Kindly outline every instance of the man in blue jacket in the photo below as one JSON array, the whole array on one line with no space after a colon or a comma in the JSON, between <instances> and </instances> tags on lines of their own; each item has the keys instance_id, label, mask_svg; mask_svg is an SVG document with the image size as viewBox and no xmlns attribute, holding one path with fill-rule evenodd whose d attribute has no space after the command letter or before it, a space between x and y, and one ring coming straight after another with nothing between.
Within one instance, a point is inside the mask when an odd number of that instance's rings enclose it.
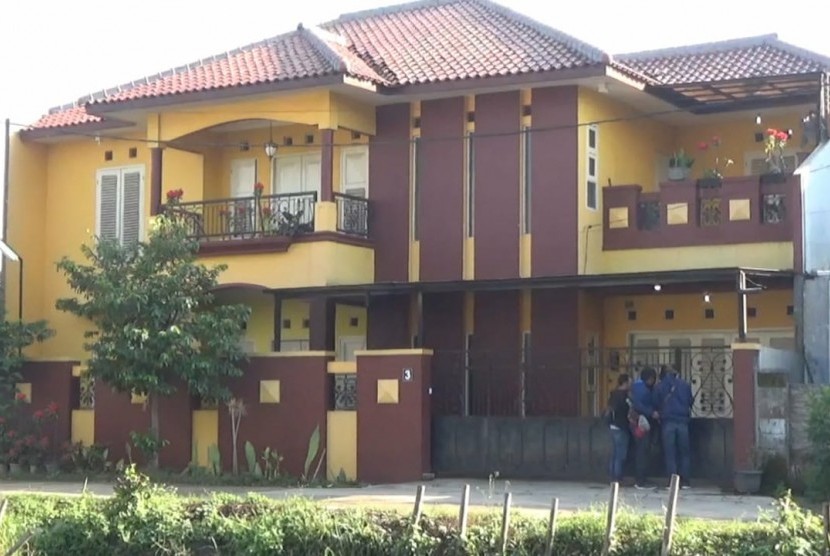
<instances>
[{"instance_id":1,"label":"man in blue jacket","mask_svg":"<svg viewBox=\"0 0 830 556\"><path fill-rule=\"evenodd\" d=\"M650 425L660 417L654 404L653 389L656 379L656 371L650 367L646 367L640 373L640 378L631 386L630 393L631 405L636 413L650 420ZM651 427L646 434L639 437L635 434L635 489L648 489L655 488L646 481L649 459L649 450L651 442Z\"/></svg>"},{"instance_id":2,"label":"man in blue jacket","mask_svg":"<svg viewBox=\"0 0 830 556\"><path fill-rule=\"evenodd\" d=\"M660 381L654 390L654 404L661 417L663 446L666 470L670 478L674 473L680 476L682 488L689 488L690 460L690 447L689 424L691 416L691 411L694 401L691 387L688 382L679 377L674 369L663 365L660 374Z\"/></svg>"}]
</instances>

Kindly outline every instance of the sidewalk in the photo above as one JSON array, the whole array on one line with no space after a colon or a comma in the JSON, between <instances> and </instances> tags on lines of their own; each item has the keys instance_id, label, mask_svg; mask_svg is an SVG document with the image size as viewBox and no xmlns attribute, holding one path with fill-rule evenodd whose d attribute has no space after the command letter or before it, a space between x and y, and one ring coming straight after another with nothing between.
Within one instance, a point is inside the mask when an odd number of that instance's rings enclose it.
<instances>
[{"instance_id":1,"label":"sidewalk","mask_svg":"<svg viewBox=\"0 0 830 556\"><path fill-rule=\"evenodd\" d=\"M243 495L249 492L276 499L302 496L335 506L397 506L414 504L417 484L426 485L425 504L458 506L464 483L470 484L470 505L477 507L500 507L507 482L499 480L491 496L487 481L440 479L422 483L416 483L345 488L280 488L272 489L261 487L206 487L184 486L177 487L178 492L185 495L200 495L213 492L221 492ZM548 512L553 497L559 497L561 511L584 510L607 504L610 491L608 485L592 483L551 482L537 481L509 482L513 508ZM712 487L701 487L679 492L677 516L730 520L756 520L761 511L771 511L772 499L766 497L727 495ZM620 488L620 505L635 511L662 515L668 498L668 490L639 491L629 487ZM2 481L0 485L0 495L25 492L32 492L76 495L82 492L83 484L77 483ZM107 496L112 494L112 484L88 484L87 491L95 495Z\"/></svg>"}]
</instances>

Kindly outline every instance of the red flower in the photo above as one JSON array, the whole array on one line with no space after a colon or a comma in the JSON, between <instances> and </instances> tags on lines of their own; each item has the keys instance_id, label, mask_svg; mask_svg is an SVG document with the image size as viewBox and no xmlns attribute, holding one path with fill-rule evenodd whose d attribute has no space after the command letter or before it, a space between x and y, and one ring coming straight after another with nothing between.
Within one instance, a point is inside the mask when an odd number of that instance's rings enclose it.
<instances>
[{"instance_id":1,"label":"red flower","mask_svg":"<svg viewBox=\"0 0 830 556\"><path fill-rule=\"evenodd\" d=\"M44 413L42 410L38 410L34 412L33 416L35 420L40 420L44 417Z\"/></svg>"},{"instance_id":2,"label":"red flower","mask_svg":"<svg viewBox=\"0 0 830 556\"><path fill-rule=\"evenodd\" d=\"M708 149L709 145L707 142L703 141L698 144L698 149L703 151Z\"/></svg>"},{"instance_id":3,"label":"red flower","mask_svg":"<svg viewBox=\"0 0 830 556\"><path fill-rule=\"evenodd\" d=\"M254 186L254 190L255 194L261 194L264 190L264 186L261 182L257 182Z\"/></svg>"},{"instance_id":4,"label":"red flower","mask_svg":"<svg viewBox=\"0 0 830 556\"><path fill-rule=\"evenodd\" d=\"M770 128L769 127L766 131L766 134L770 136L774 136L778 133L776 129Z\"/></svg>"},{"instance_id":5,"label":"red flower","mask_svg":"<svg viewBox=\"0 0 830 556\"><path fill-rule=\"evenodd\" d=\"M26 394L22 392L18 392L15 397L16 400L21 401L25 401L27 398Z\"/></svg>"},{"instance_id":6,"label":"red flower","mask_svg":"<svg viewBox=\"0 0 830 556\"><path fill-rule=\"evenodd\" d=\"M183 196L183 189L177 189L175 190L169 190L166 194L168 201L181 199Z\"/></svg>"},{"instance_id":7,"label":"red flower","mask_svg":"<svg viewBox=\"0 0 830 556\"><path fill-rule=\"evenodd\" d=\"M16 431L12 430L11 430L6 433L8 438L11 439L15 438L16 434Z\"/></svg>"},{"instance_id":8,"label":"red flower","mask_svg":"<svg viewBox=\"0 0 830 556\"><path fill-rule=\"evenodd\" d=\"M788 133L783 131L780 131L776 133L775 137L780 141L784 141L788 139L789 137Z\"/></svg>"},{"instance_id":9,"label":"red flower","mask_svg":"<svg viewBox=\"0 0 830 556\"><path fill-rule=\"evenodd\" d=\"M52 413L57 413L57 412L59 408L58 404L54 402L50 402L47 407L47 410Z\"/></svg>"}]
</instances>

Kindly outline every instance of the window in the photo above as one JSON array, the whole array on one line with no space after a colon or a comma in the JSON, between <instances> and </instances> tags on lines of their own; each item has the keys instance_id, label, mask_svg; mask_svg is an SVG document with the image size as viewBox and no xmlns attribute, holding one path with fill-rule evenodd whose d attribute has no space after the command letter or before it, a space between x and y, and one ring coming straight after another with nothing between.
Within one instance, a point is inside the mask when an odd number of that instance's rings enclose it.
<instances>
[{"instance_id":1,"label":"window","mask_svg":"<svg viewBox=\"0 0 830 556\"><path fill-rule=\"evenodd\" d=\"M598 128L596 124L591 124L587 130L587 141L586 180L586 204L589 209L594 210L598 209Z\"/></svg>"},{"instance_id":2,"label":"window","mask_svg":"<svg viewBox=\"0 0 830 556\"><path fill-rule=\"evenodd\" d=\"M119 240L122 244L141 240L143 231L144 203L144 167L129 167L102 170L97 173L96 234L99 239Z\"/></svg>"},{"instance_id":3,"label":"window","mask_svg":"<svg viewBox=\"0 0 830 556\"><path fill-rule=\"evenodd\" d=\"M341 154L341 191L346 195L364 198L368 198L369 178L369 153L368 146L357 146L342 149Z\"/></svg>"},{"instance_id":4,"label":"window","mask_svg":"<svg viewBox=\"0 0 830 556\"><path fill-rule=\"evenodd\" d=\"M419 240L419 231L418 227L419 215L420 189L420 138L416 137L412 141L412 155L411 171L412 209L411 211L412 219L411 223L412 237L413 242Z\"/></svg>"},{"instance_id":5,"label":"window","mask_svg":"<svg viewBox=\"0 0 830 556\"><path fill-rule=\"evenodd\" d=\"M522 186L522 231L526 234L531 233L531 202L532 180L531 171L532 167L531 160L531 134L530 127L524 127L521 137L521 150L523 159Z\"/></svg>"},{"instance_id":6,"label":"window","mask_svg":"<svg viewBox=\"0 0 830 556\"><path fill-rule=\"evenodd\" d=\"M475 156L473 135L471 132L467 137L466 145L467 147L466 151L467 163L466 188L467 192L466 196L467 210L467 237L474 237L474 211L475 189Z\"/></svg>"}]
</instances>

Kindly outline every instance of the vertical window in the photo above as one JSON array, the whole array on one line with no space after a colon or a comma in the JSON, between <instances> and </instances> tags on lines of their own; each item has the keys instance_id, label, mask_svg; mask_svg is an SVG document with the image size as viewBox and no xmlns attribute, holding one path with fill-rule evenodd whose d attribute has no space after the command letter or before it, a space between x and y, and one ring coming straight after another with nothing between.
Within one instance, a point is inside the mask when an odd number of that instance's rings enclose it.
<instances>
[{"instance_id":1,"label":"vertical window","mask_svg":"<svg viewBox=\"0 0 830 556\"><path fill-rule=\"evenodd\" d=\"M144 201L143 187L144 185L143 168L138 167L102 170L98 172L97 179L96 234L99 239L117 240L122 244L139 241L142 234L142 228Z\"/></svg>"},{"instance_id":2,"label":"vertical window","mask_svg":"<svg viewBox=\"0 0 830 556\"><path fill-rule=\"evenodd\" d=\"M411 224L412 236L412 241L417 241L419 237L418 222L419 218L420 186L420 138L416 137L412 139L412 168L411 172L412 180L412 220Z\"/></svg>"},{"instance_id":3,"label":"vertical window","mask_svg":"<svg viewBox=\"0 0 830 556\"><path fill-rule=\"evenodd\" d=\"M589 209L596 210L598 207L598 128L596 124L589 125L587 131L586 190L586 204Z\"/></svg>"},{"instance_id":4,"label":"vertical window","mask_svg":"<svg viewBox=\"0 0 830 556\"><path fill-rule=\"evenodd\" d=\"M474 223L475 181L475 155L473 134L471 132L467 137L466 145L467 167L467 172L466 176L467 180L466 186L467 194L467 237L474 237Z\"/></svg>"},{"instance_id":5,"label":"vertical window","mask_svg":"<svg viewBox=\"0 0 830 556\"><path fill-rule=\"evenodd\" d=\"M531 170L532 166L531 161L531 139L532 137L530 127L525 126L522 131L521 140L521 150L523 159L522 186L522 231L526 234L531 233L531 207L532 175Z\"/></svg>"}]
</instances>

